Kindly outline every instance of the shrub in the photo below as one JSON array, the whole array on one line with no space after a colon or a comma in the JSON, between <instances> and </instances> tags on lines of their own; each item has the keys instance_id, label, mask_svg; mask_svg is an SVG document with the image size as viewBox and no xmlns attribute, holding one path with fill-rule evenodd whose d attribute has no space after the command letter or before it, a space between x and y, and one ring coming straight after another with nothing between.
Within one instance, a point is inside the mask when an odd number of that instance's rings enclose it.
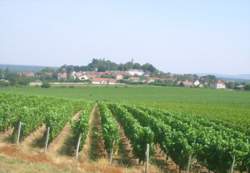
<instances>
[{"instance_id":1,"label":"shrub","mask_svg":"<svg viewBox=\"0 0 250 173\"><path fill-rule=\"evenodd\" d=\"M42 82L41 88L49 88L50 86L51 85L47 82Z\"/></svg>"}]
</instances>

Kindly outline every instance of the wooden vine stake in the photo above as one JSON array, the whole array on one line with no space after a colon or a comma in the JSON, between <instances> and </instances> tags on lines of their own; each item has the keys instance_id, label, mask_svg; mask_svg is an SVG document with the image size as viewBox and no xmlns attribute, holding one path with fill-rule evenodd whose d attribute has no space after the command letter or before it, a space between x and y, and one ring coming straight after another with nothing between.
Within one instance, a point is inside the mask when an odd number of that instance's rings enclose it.
<instances>
[{"instance_id":1,"label":"wooden vine stake","mask_svg":"<svg viewBox=\"0 0 250 173\"><path fill-rule=\"evenodd\" d=\"M17 146L20 142L20 138L22 125L22 122L20 120L18 127L17 142L16 140Z\"/></svg>"},{"instance_id":2,"label":"wooden vine stake","mask_svg":"<svg viewBox=\"0 0 250 173\"><path fill-rule=\"evenodd\" d=\"M188 163L186 172L189 173L190 171L192 159L192 156L190 154L188 158Z\"/></svg>"},{"instance_id":3,"label":"wooden vine stake","mask_svg":"<svg viewBox=\"0 0 250 173\"><path fill-rule=\"evenodd\" d=\"M148 170L149 164L149 144L147 144L146 153L145 151L146 160L145 169L145 173L148 173L150 171Z\"/></svg>"},{"instance_id":4,"label":"wooden vine stake","mask_svg":"<svg viewBox=\"0 0 250 173\"><path fill-rule=\"evenodd\" d=\"M231 166L230 173L233 173L234 171L235 159L235 154L233 157L232 165Z\"/></svg>"},{"instance_id":5,"label":"wooden vine stake","mask_svg":"<svg viewBox=\"0 0 250 173\"><path fill-rule=\"evenodd\" d=\"M82 136L80 133L78 140L76 150L76 158L78 161L79 153L80 145Z\"/></svg>"},{"instance_id":6,"label":"wooden vine stake","mask_svg":"<svg viewBox=\"0 0 250 173\"><path fill-rule=\"evenodd\" d=\"M48 147L49 137L50 131L50 127L47 127L47 131L45 145L45 153L47 151Z\"/></svg>"},{"instance_id":7,"label":"wooden vine stake","mask_svg":"<svg viewBox=\"0 0 250 173\"><path fill-rule=\"evenodd\" d=\"M113 150L115 143L115 141L113 141L111 150L110 151L110 158L109 163L112 164L113 156Z\"/></svg>"},{"instance_id":8,"label":"wooden vine stake","mask_svg":"<svg viewBox=\"0 0 250 173\"><path fill-rule=\"evenodd\" d=\"M113 154L113 146L110 151L110 162L109 160L110 164L112 164Z\"/></svg>"}]
</instances>

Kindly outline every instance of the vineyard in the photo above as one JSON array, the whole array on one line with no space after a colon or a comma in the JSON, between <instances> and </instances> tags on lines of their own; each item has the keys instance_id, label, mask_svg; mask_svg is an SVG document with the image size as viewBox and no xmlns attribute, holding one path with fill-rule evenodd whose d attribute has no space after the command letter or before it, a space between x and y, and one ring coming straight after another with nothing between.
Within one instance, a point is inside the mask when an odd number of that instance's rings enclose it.
<instances>
[{"instance_id":1,"label":"vineyard","mask_svg":"<svg viewBox=\"0 0 250 173\"><path fill-rule=\"evenodd\" d=\"M123 165L123 152L128 152L130 147L132 154L129 159L137 161L125 166L142 166L146 164L157 165L162 172L212 172L217 173L250 172L250 130L248 125L242 126L239 124L231 124L225 121L198 116L194 116L187 113L181 113L171 112L167 110L142 106L137 106L129 104L122 104L99 101L97 103L75 100L68 100L59 98L39 96L27 96L1 93L0 96L0 127L1 135L10 131L9 139L6 143L22 145L24 140L43 126L45 127L39 140L40 142L39 147L49 154L51 148L66 129L65 127L69 125L71 137L70 141L67 145L73 149L69 155L77 160L74 162L84 162L81 157L90 147L85 147L88 145L94 146L95 143L103 144L97 149L110 164L118 164ZM160 159L164 161L160 164L157 164ZM120 133L124 132L123 140ZM149 158L145 156L148 150ZM126 144L122 141L126 139Z\"/></svg>"}]
</instances>

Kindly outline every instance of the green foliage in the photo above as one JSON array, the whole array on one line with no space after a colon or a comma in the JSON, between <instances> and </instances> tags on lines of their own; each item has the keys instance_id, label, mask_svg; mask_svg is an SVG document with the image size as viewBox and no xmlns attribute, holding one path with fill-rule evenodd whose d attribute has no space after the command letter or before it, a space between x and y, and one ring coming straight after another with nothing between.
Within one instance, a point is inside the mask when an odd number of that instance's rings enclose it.
<instances>
[{"instance_id":1,"label":"green foliage","mask_svg":"<svg viewBox=\"0 0 250 173\"><path fill-rule=\"evenodd\" d=\"M42 124L46 124L46 126L51 128L50 141L54 139L58 134L64 126L70 119L73 113L77 110L79 110L79 105L81 105L81 101L70 101L62 99L48 97L28 96L9 94L5 94L1 93L0 96L0 131L4 131L12 127L17 127L20 120L23 124L22 133L22 138L28 135Z\"/></svg>"},{"instance_id":2,"label":"green foliage","mask_svg":"<svg viewBox=\"0 0 250 173\"><path fill-rule=\"evenodd\" d=\"M105 143L105 147L107 152L110 153L113 148L118 145L120 139L119 136L119 130L118 125L111 112L105 103L99 103L98 105L101 117L102 126L103 136Z\"/></svg>"},{"instance_id":3,"label":"green foliage","mask_svg":"<svg viewBox=\"0 0 250 173\"><path fill-rule=\"evenodd\" d=\"M0 80L0 87L4 87L9 86L9 82L4 80Z\"/></svg>"},{"instance_id":4,"label":"green foliage","mask_svg":"<svg viewBox=\"0 0 250 173\"><path fill-rule=\"evenodd\" d=\"M116 70L124 71L132 69L138 69L142 70L146 72L156 73L159 71L151 64L147 63L142 65L138 63L135 63L131 61L124 64L117 64L109 60L101 59L93 59L91 63L90 63L86 66L80 66L64 65L60 67L58 71L60 72L65 71L68 73L72 72L73 71L94 71L96 70L100 72L109 71L118 71Z\"/></svg>"},{"instance_id":5,"label":"green foliage","mask_svg":"<svg viewBox=\"0 0 250 173\"><path fill-rule=\"evenodd\" d=\"M80 150L81 150L83 145L85 142L89 129L89 120L91 112L93 108L93 104L88 103L84 105L83 110L79 119L77 119L71 123L73 125L71 125L73 133L73 142L76 147L78 140L78 139L81 134L81 141Z\"/></svg>"},{"instance_id":6,"label":"green foliage","mask_svg":"<svg viewBox=\"0 0 250 173\"><path fill-rule=\"evenodd\" d=\"M49 82L45 81L43 81L41 87L42 88L49 88L50 86Z\"/></svg>"},{"instance_id":7,"label":"green foliage","mask_svg":"<svg viewBox=\"0 0 250 173\"><path fill-rule=\"evenodd\" d=\"M152 130L148 127L145 127L141 126L139 122L123 107L119 105L113 104L109 105L109 107L111 110L113 114L117 119L124 129L126 135L129 139L131 143L133 148L133 152L135 156L139 158L139 161L144 161L145 159L145 153L147 144L152 145L154 138L154 134Z\"/></svg>"},{"instance_id":8,"label":"green foliage","mask_svg":"<svg viewBox=\"0 0 250 173\"><path fill-rule=\"evenodd\" d=\"M250 84L247 84L244 89L248 91L250 91Z\"/></svg>"},{"instance_id":9,"label":"green foliage","mask_svg":"<svg viewBox=\"0 0 250 173\"><path fill-rule=\"evenodd\" d=\"M201 164L214 171L214 172L225 173L229 170L231 166L233 161L234 155L236 159L235 167L239 169L246 170L249 166L249 158L247 159L249 155L250 151L250 146L248 142L250 136L244 131L238 131L238 129L233 127L229 127L222 123L217 121L213 121L203 118L196 118L190 115L186 114L181 114L165 112L161 110L154 109L142 108L142 110L149 114L157 119L162 122L171 129L170 136L167 136L165 140L164 139L167 153L182 169L186 168L189 156L197 160ZM144 115L141 112L140 116ZM131 110L133 108L127 107Z\"/></svg>"},{"instance_id":10,"label":"green foliage","mask_svg":"<svg viewBox=\"0 0 250 173\"><path fill-rule=\"evenodd\" d=\"M101 87L87 86L85 87L68 88L56 87L52 87L46 90L34 87L24 88L9 87L1 88L0 92L16 93L28 95L35 95L52 96L73 99L84 99L92 101L103 100L128 104L134 104L143 106L147 106L165 109L174 112L181 112L187 114L191 114L197 118L206 117L212 120L216 119L235 126L235 127L243 129L250 129L250 92L243 92L225 90L225 91L211 89L199 88L194 89L192 88L170 87L140 86L113 86Z\"/></svg>"}]
</instances>

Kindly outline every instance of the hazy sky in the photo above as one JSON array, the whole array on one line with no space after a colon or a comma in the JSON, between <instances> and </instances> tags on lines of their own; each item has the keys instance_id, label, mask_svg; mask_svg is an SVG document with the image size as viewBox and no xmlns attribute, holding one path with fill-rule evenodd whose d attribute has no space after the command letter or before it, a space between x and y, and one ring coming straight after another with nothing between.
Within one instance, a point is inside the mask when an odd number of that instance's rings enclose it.
<instances>
[{"instance_id":1,"label":"hazy sky","mask_svg":"<svg viewBox=\"0 0 250 173\"><path fill-rule=\"evenodd\" d=\"M161 70L180 73L194 72L234 74L245 73L250 73L250 0L154 0L150 1L144 0L67 0L0 0L0 64L22 64L58 66L64 64L86 65L93 58L106 58L118 62L124 62L133 59L138 62L143 63L148 62L153 64Z\"/></svg>"}]
</instances>

